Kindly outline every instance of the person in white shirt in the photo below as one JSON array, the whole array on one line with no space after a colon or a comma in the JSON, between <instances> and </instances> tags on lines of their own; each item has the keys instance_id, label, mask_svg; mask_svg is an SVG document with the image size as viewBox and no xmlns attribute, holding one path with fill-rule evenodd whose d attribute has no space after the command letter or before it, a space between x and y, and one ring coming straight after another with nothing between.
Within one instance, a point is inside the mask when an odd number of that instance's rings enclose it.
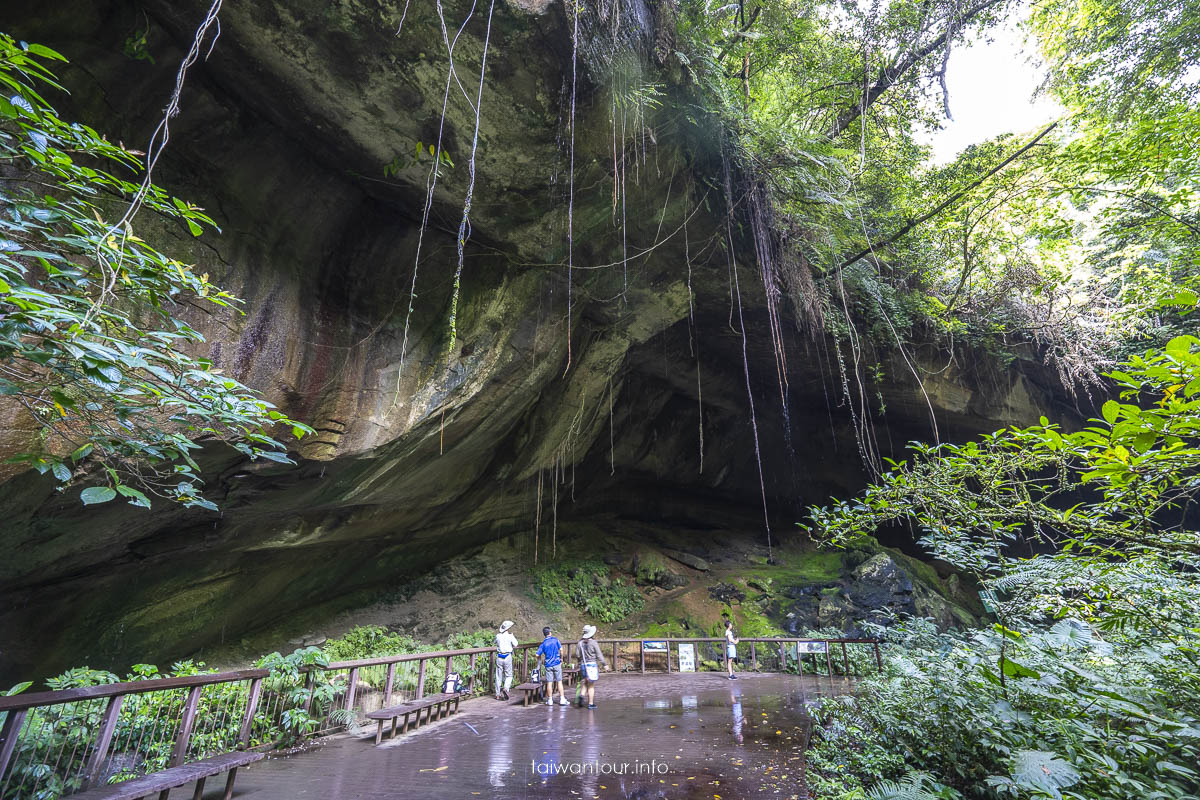
<instances>
[{"instance_id":1,"label":"person in white shirt","mask_svg":"<svg viewBox=\"0 0 1200 800\"><path fill-rule=\"evenodd\" d=\"M518 644L518 640L510 631L514 624L512 620L505 620L501 625L495 639L495 644L497 651L495 674L495 697L499 700L510 700L508 691L511 687L513 676L514 651Z\"/></svg>"}]
</instances>

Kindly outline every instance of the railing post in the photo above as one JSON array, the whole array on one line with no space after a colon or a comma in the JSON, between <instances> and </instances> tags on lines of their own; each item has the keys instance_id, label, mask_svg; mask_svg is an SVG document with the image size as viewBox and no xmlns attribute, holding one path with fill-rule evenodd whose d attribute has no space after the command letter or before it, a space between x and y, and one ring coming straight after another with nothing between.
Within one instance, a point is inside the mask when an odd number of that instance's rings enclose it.
<instances>
[{"instance_id":1,"label":"railing post","mask_svg":"<svg viewBox=\"0 0 1200 800\"><path fill-rule=\"evenodd\" d=\"M27 713L26 709L8 711L3 728L0 731L0 779L3 778L13 754Z\"/></svg>"},{"instance_id":2,"label":"railing post","mask_svg":"<svg viewBox=\"0 0 1200 800\"><path fill-rule=\"evenodd\" d=\"M844 674L847 678L850 674L848 659L847 648L845 641L841 642L841 646L843 654Z\"/></svg>"},{"instance_id":3,"label":"railing post","mask_svg":"<svg viewBox=\"0 0 1200 800\"><path fill-rule=\"evenodd\" d=\"M797 640L796 652L796 656L798 671L798 673L802 678L804 674L803 669L803 661L802 654L799 648L799 643Z\"/></svg>"},{"instance_id":4,"label":"railing post","mask_svg":"<svg viewBox=\"0 0 1200 800\"><path fill-rule=\"evenodd\" d=\"M452 657L445 657L444 669L443 684L442 688L444 689L446 677L448 677L451 671L452 667Z\"/></svg>"},{"instance_id":5,"label":"railing post","mask_svg":"<svg viewBox=\"0 0 1200 800\"><path fill-rule=\"evenodd\" d=\"M250 686L250 690L239 738L243 747L248 747L252 731L253 723L261 696L262 678L254 678Z\"/></svg>"},{"instance_id":6,"label":"railing post","mask_svg":"<svg viewBox=\"0 0 1200 800\"><path fill-rule=\"evenodd\" d=\"M825 640L825 649L827 665L827 672L828 676L832 677L832 666L830 648L830 644L831 644L829 640Z\"/></svg>"},{"instance_id":7,"label":"railing post","mask_svg":"<svg viewBox=\"0 0 1200 800\"><path fill-rule=\"evenodd\" d=\"M667 673L670 674L672 673L671 659L671 644L669 640L667 642L666 661L667 659Z\"/></svg>"},{"instance_id":8,"label":"railing post","mask_svg":"<svg viewBox=\"0 0 1200 800\"><path fill-rule=\"evenodd\" d=\"M497 650L492 650L489 655L489 665L490 669L487 678L487 683L486 688L491 689L495 688L494 684L496 679L497 657Z\"/></svg>"},{"instance_id":9,"label":"railing post","mask_svg":"<svg viewBox=\"0 0 1200 800\"><path fill-rule=\"evenodd\" d=\"M882 663L879 642L875 641L873 644L877 663L877 669L882 672Z\"/></svg>"},{"instance_id":10,"label":"railing post","mask_svg":"<svg viewBox=\"0 0 1200 800\"><path fill-rule=\"evenodd\" d=\"M351 668L349 674L345 706L346 711L353 711L354 704L359 677L359 668Z\"/></svg>"},{"instance_id":11,"label":"railing post","mask_svg":"<svg viewBox=\"0 0 1200 800\"><path fill-rule=\"evenodd\" d=\"M185 704L179 730L171 763L172 767L179 766L185 763L190 738L203 686L193 686L189 691Z\"/></svg>"},{"instance_id":12,"label":"railing post","mask_svg":"<svg viewBox=\"0 0 1200 800\"><path fill-rule=\"evenodd\" d=\"M644 640L639 640L640 662L640 670L641 674L645 674L645 644Z\"/></svg>"},{"instance_id":13,"label":"railing post","mask_svg":"<svg viewBox=\"0 0 1200 800\"><path fill-rule=\"evenodd\" d=\"M469 677L467 687L469 693L474 695L477 667L477 653L471 653L469 660Z\"/></svg>"},{"instance_id":14,"label":"railing post","mask_svg":"<svg viewBox=\"0 0 1200 800\"><path fill-rule=\"evenodd\" d=\"M426 668L426 659L422 658L419 662L418 674L416 690L416 699L420 699L424 696Z\"/></svg>"},{"instance_id":15,"label":"railing post","mask_svg":"<svg viewBox=\"0 0 1200 800\"><path fill-rule=\"evenodd\" d=\"M305 715L311 714L315 691L315 669L309 671L306 678L306 685L307 695L304 706Z\"/></svg>"},{"instance_id":16,"label":"railing post","mask_svg":"<svg viewBox=\"0 0 1200 800\"><path fill-rule=\"evenodd\" d=\"M115 730L124 696L117 695L110 698L103 715L96 743L87 765L83 785L79 788L86 789L98 779L109 749ZM0 778L4 770L0 767Z\"/></svg>"},{"instance_id":17,"label":"railing post","mask_svg":"<svg viewBox=\"0 0 1200 800\"><path fill-rule=\"evenodd\" d=\"M613 643L613 659L612 668L614 672L618 670L618 649L619 643L615 641Z\"/></svg>"},{"instance_id":18,"label":"railing post","mask_svg":"<svg viewBox=\"0 0 1200 800\"><path fill-rule=\"evenodd\" d=\"M786 672L786 644L781 640L779 644L780 662L780 672ZM799 653L797 653L797 654L799 658Z\"/></svg>"},{"instance_id":19,"label":"railing post","mask_svg":"<svg viewBox=\"0 0 1200 800\"><path fill-rule=\"evenodd\" d=\"M753 641L750 643L751 663L753 671L758 671L756 649L756 645Z\"/></svg>"},{"instance_id":20,"label":"railing post","mask_svg":"<svg viewBox=\"0 0 1200 800\"><path fill-rule=\"evenodd\" d=\"M392 699L397 662L391 662L388 666L386 675L383 706L390 707Z\"/></svg>"}]
</instances>

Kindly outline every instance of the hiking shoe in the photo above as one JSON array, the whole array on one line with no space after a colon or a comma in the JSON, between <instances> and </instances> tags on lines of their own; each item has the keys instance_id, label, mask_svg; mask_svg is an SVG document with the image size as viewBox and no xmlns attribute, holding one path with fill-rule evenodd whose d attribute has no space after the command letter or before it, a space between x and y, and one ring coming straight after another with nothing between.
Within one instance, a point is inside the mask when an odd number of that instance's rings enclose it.
<instances>
[{"instance_id":1,"label":"hiking shoe","mask_svg":"<svg viewBox=\"0 0 1200 800\"><path fill-rule=\"evenodd\" d=\"M593 710L597 708L596 704L590 704L586 707L590 710Z\"/></svg>"},{"instance_id":2,"label":"hiking shoe","mask_svg":"<svg viewBox=\"0 0 1200 800\"><path fill-rule=\"evenodd\" d=\"M509 694L507 690L502 690L499 699L506 701L510 700Z\"/></svg>"},{"instance_id":3,"label":"hiking shoe","mask_svg":"<svg viewBox=\"0 0 1200 800\"><path fill-rule=\"evenodd\" d=\"M571 705L570 701L569 701L564 697L560 697L559 704L563 706L567 706Z\"/></svg>"}]
</instances>

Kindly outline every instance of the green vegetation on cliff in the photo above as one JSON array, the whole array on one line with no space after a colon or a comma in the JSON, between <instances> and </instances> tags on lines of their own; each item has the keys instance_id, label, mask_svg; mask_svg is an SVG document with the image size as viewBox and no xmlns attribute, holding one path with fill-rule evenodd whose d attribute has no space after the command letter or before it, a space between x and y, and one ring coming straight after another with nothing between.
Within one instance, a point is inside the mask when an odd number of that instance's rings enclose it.
<instances>
[{"instance_id":1,"label":"green vegetation on cliff","mask_svg":"<svg viewBox=\"0 0 1200 800\"><path fill-rule=\"evenodd\" d=\"M557 611L566 603L604 623L609 623L623 619L641 609L644 602L636 587L625 583L621 578L610 577L610 570L600 561L593 558L574 561L565 561L535 568L533 572L535 592L550 611Z\"/></svg>"}]
</instances>

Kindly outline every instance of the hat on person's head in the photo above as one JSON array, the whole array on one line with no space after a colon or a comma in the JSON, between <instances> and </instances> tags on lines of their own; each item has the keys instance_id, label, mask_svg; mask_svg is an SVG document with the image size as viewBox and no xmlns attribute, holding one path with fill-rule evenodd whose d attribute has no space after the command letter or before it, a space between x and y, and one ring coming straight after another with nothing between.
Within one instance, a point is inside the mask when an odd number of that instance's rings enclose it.
<instances>
[{"instance_id":1,"label":"hat on person's head","mask_svg":"<svg viewBox=\"0 0 1200 800\"><path fill-rule=\"evenodd\" d=\"M514 622L510 620L504 620L500 626L499 630L501 633L506 631L513 627Z\"/></svg>"},{"instance_id":2,"label":"hat on person's head","mask_svg":"<svg viewBox=\"0 0 1200 800\"><path fill-rule=\"evenodd\" d=\"M591 625L585 625L583 629L583 639L592 638L595 634L597 630L595 626Z\"/></svg>"}]
</instances>

